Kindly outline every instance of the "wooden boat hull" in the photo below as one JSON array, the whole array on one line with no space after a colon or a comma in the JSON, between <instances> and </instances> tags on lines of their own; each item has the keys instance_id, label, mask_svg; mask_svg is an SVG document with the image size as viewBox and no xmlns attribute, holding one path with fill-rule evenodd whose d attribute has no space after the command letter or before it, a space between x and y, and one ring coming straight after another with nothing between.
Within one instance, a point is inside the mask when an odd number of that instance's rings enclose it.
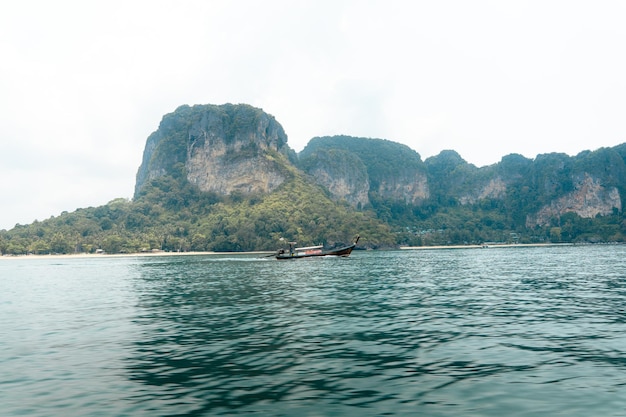
<instances>
[{"instance_id":1,"label":"wooden boat hull","mask_svg":"<svg viewBox=\"0 0 626 417\"><path fill-rule=\"evenodd\" d=\"M321 249L322 245L304 248L298 248L294 250L290 242L290 249L288 252L283 250L278 251L275 257L279 260L300 259L304 258L321 257L329 256L348 257L356 246L359 239L358 234L355 240L352 244L337 249L327 250Z\"/></svg>"},{"instance_id":2,"label":"wooden boat hull","mask_svg":"<svg viewBox=\"0 0 626 417\"><path fill-rule=\"evenodd\" d=\"M323 251L307 253L306 252L298 253L291 253L287 252L283 253L278 253L275 258L281 260L294 259L309 258L314 257L335 256L346 257L350 255L356 244L351 244L351 245L334 250Z\"/></svg>"}]
</instances>

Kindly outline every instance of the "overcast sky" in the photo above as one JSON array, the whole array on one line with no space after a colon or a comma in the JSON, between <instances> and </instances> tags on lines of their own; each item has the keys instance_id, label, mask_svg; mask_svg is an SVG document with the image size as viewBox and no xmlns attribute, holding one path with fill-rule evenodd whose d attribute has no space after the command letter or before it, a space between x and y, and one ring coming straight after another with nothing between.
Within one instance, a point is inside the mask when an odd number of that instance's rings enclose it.
<instances>
[{"instance_id":1,"label":"overcast sky","mask_svg":"<svg viewBox=\"0 0 626 417\"><path fill-rule=\"evenodd\" d=\"M131 198L146 139L157 128L162 116L185 104L246 103L261 108L282 123L293 149L299 152L313 136L342 134L385 139L407 144L425 159L449 148L457 151L465 160L478 166L493 164L509 153L519 153L531 159L542 153L563 152L568 154L626 143L626 1L466 1L320 0L86 1L1 1L0 11L0 230L81 208L102 205L117 197Z\"/></svg>"}]
</instances>

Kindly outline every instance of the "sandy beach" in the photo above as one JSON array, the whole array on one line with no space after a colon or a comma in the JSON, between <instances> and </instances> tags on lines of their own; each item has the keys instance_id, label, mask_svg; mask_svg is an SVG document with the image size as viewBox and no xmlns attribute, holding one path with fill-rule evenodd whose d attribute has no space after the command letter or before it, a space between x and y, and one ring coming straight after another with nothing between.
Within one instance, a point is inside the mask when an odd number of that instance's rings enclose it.
<instances>
[{"instance_id":1,"label":"sandy beach","mask_svg":"<svg viewBox=\"0 0 626 417\"><path fill-rule=\"evenodd\" d=\"M174 256L187 256L210 255L265 255L275 253L272 251L245 252L170 252L160 251L158 252L144 252L136 253L114 254L95 254L85 253L69 254L23 255L6 255L0 256L0 260L7 259L69 259L92 258L112 258L135 257L151 257Z\"/></svg>"},{"instance_id":2,"label":"sandy beach","mask_svg":"<svg viewBox=\"0 0 626 417\"><path fill-rule=\"evenodd\" d=\"M269 255L274 253L274 251L234 252L214 252L210 251L204 252L172 252L159 251L155 252L148 252L117 254L108 254L104 253L96 254L83 253L73 254L19 255L4 255L0 256L0 260L9 259L56 259L103 258L142 257L182 256L215 255ZM431 250L454 249L477 249L500 248L531 247L564 246L572 246L572 243L536 243L534 244L495 244L473 245L451 245L429 246L400 246L399 250Z\"/></svg>"}]
</instances>

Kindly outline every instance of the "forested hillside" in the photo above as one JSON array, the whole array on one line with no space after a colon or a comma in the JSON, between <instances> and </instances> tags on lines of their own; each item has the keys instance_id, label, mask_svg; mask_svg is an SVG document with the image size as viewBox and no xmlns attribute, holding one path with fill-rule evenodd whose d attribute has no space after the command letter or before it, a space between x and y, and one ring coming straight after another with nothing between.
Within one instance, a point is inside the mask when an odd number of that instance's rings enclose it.
<instances>
[{"instance_id":1,"label":"forested hillside","mask_svg":"<svg viewBox=\"0 0 626 417\"><path fill-rule=\"evenodd\" d=\"M626 189L626 145L583 152L573 157L558 153L539 155L533 160L519 155L505 155L499 163L480 168L466 162L457 152L449 150L422 161L417 151L389 140L338 136L314 138L298 156L289 148L283 127L270 115L249 105L183 106L163 117L158 129L147 140L133 200L117 199L103 206L85 208L0 232L1 254L33 254L94 252L129 253L144 251L244 251L276 249L286 241L333 246L349 242L358 232L361 248L391 248L403 245L479 244L485 242L588 242L624 242L626 235L626 221L622 218Z\"/></svg>"},{"instance_id":2,"label":"forested hillside","mask_svg":"<svg viewBox=\"0 0 626 417\"><path fill-rule=\"evenodd\" d=\"M539 155L533 160L515 154L504 156L499 163L479 168L466 162L456 151L447 150L422 162L416 152L402 145L386 140L336 136L313 139L300 155L300 168L317 178L333 177L323 171L323 167L330 166L338 152L344 160L351 158L354 172L359 172L359 164L366 165L368 190L368 204L359 206L372 211L394 230L399 244L416 245L481 243L486 242L622 242L626 235L626 224L622 217L626 187L626 145L583 152L573 157L557 153ZM335 200L342 201L350 191L327 179L320 181L334 193ZM347 185L358 181L342 180ZM342 175L335 175L334 180L341 180Z\"/></svg>"}]
</instances>

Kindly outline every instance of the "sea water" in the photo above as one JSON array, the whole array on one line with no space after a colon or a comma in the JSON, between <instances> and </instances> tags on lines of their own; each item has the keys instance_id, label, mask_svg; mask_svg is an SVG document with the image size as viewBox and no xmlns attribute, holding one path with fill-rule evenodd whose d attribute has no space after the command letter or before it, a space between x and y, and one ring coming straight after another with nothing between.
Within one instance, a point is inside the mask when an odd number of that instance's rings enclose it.
<instances>
[{"instance_id":1,"label":"sea water","mask_svg":"<svg viewBox=\"0 0 626 417\"><path fill-rule=\"evenodd\" d=\"M251 255L222 255L103 258L35 258L0 259L0 416L212 416L219 415L296 416L626 416L626 245L608 245L400 251L356 251L348 258L325 258L285 261Z\"/></svg>"}]
</instances>

